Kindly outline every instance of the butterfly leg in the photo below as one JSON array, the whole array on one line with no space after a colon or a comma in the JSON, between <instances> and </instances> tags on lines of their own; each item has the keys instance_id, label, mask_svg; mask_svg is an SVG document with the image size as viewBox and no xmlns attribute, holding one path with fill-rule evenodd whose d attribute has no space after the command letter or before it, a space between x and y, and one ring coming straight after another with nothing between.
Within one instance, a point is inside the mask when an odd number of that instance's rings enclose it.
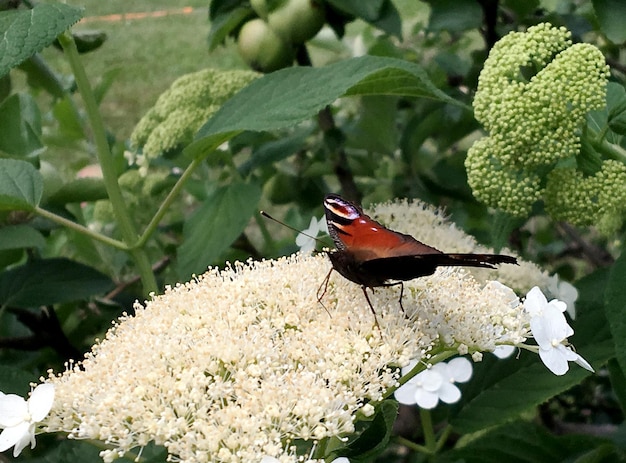
<instances>
[{"instance_id":1,"label":"butterfly leg","mask_svg":"<svg viewBox=\"0 0 626 463\"><path fill-rule=\"evenodd\" d=\"M332 267L321 284L317 291L317 299L318 301L326 311L331 318L333 318L332 317L329 311L323 303L322 300L327 291L328 286L331 275L334 269Z\"/></svg>"},{"instance_id":2,"label":"butterfly leg","mask_svg":"<svg viewBox=\"0 0 626 463\"><path fill-rule=\"evenodd\" d=\"M362 288L364 295L367 301L373 315L376 326L380 332L380 327L378 322L376 313L367 293L367 288L364 286L360 287Z\"/></svg>"},{"instance_id":3,"label":"butterfly leg","mask_svg":"<svg viewBox=\"0 0 626 463\"><path fill-rule=\"evenodd\" d=\"M405 318L409 319L403 306L402 300L403 300L404 287L404 283L402 281L398 281L398 282L386 284L382 286L387 287L399 286L398 285L401 287L400 294L398 301L400 307L402 311L405 316Z\"/></svg>"}]
</instances>

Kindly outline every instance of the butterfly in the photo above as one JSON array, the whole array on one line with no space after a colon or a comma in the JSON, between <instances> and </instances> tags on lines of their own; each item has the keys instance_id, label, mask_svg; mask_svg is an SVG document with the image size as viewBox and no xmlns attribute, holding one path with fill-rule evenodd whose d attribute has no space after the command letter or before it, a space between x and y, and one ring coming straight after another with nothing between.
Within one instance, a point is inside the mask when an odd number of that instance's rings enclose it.
<instances>
[{"instance_id":1,"label":"butterfly","mask_svg":"<svg viewBox=\"0 0 626 463\"><path fill-rule=\"evenodd\" d=\"M345 278L361 286L367 301L378 325L376 314L366 290L371 288L400 285L400 305L402 309L403 281L433 274L438 266L463 266L489 268L494 269L496 264L504 263L517 264L516 258L508 255L490 254L444 253L417 240L412 236L388 229L365 214L360 207L335 194L330 194L325 197L323 204L329 233L337 249L327 253L333 267L323 283L324 289L319 299L323 297L331 274L334 269Z\"/></svg>"}]
</instances>

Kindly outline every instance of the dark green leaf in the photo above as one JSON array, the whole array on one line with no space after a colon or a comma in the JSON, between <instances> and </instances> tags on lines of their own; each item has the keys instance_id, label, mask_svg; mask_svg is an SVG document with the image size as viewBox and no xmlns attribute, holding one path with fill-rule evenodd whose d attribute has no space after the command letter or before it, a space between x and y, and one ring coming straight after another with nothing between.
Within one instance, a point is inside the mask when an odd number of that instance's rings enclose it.
<instances>
[{"instance_id":1,"label":"dark green leaf","mask_svg":"<svg viewBox=\"0 0 626 463\"><path fill-rule=\"evenodd\" d=\"M58 144L66 143L69 141L81 140L85 138L85 134L81 119L79 114L70 95L66 95L55 102L52 111L53 114L58 123L58 136L61 140Z\"/></svg>"},{"instance_id":2,"label":"dark green leaf","mask_svg":"<svg viewBox=\"0 0 626 463\"><path fill-rule=\"evenodd\" d=\"M406 61L390 58L365 56L337 62L321 68L305 67L292 67L269 74L257 79L225 103L199 131L194 142L184 150L189 157L206 156L220 144L243 130L266 131L291 127L315 115L322 109L344 95L400 95L431 98L453 104L460 105L457 101L449 97L434 85L420 66Z\"/></svg>"},{"instance_id":3,"label":"dark green leaf","mask_svg":"<svg viewBox=\"0 0 626 463\"><path fill-rule=\"evenodd\" d=\"M57 98L62 98L65 94L64 84L61 79L48 65L41 55L37 53L21 63L18 68L26 73L28 85L34 88L42 88L51 95Z\"/></svg>"},{"instance_id":4,"label":"dark green leaf","mask_svg":"<svg viewBox=\"0 0 626 463\"><path fill-rule=\"evenodd\" d=\"M367 22L372 22L377 20L380 16L385 0L370 0L366 1L358 0L327 0L330 5L346 13L361 19Z\"/></svg>"},{"instance_id":5,"label":"dark green leaf","mask_svg":"<svg viewBox=\"0 0 626 463\"><path fill-rule=\"evenodd\" d=\"M364 149L371 152L375 152L387 154L392 154L397 147L399 136L397 128L397 99L380 96L368 96L362 98L359 112L360 116L353 127L346 129L347 135L349 137L348 146L359 149Z\"/></svg>"},{"instance_id":6,"label":"dark green leaf","mask_svg":"<svg viewBox=\"0 0 626 463\"><path fill-rule=\"evenodd\" d=\"M473 432L517 418L520 414L579 383L582 379L592 373L570 362L570 370L563 376L555 376L540 362L537 355L522 351L519 359L514 357L498 361L493 355L486 356L481 364L476 364L473 377L468 384L464 386L462 401L454 408L450 423L461 433ZM580 296L577 302L577 311L579 315L572 325L576 333L570 340L577 350L596 370L614 356L614 350L603 308L602 297L606 272L599 271L576 283Z\"/></svg>"},{"instance_id":7,"label":"dark green leaf","mask_svg":"<svg viewBox=\"0 0 626 463\"><path fill-rule=\"evenodd\" d=\"M51 196L48 200L48 204L59 205L64 205L68 203L85 202L91 202L109 198L105 187L104 182L101 178L87 178L76 179L64 185Z\"/></svg>"},{"instance_id":8,"label":"dark green leaf","mask_svg":"<svg viewBox=\"0 0 626 463\"><path fill-rule=\"evenodd\" d=\"M388 445L393 429L393 425L397 416L398 410L398 403L394 400L386 400L379 404L376 409L374 417L371 421L357 423L357 437L346 444L345 447L333 450L334 455L349 457L350 462L371 461L372 458L380 454Z\"/></svg>"},{"instance_id":9,"label":"dark green leaf","mask_svg":"<svg viewBox=\"0 0 626 463\"><path fill-rule=\"evenodd\" d=\"M620 44L626 41L626 29L624 26L624 18L626 18L626 3L622 0L593 0L593 6L602 31L609 40L617 44Z\"/></svg>"},{"instance_id":10,"label":"dark green leaf","mask_svg":"<svg viewBox=\"0 0 626 463\"><path fill-rule=\"evenodd\" d=\"M502 7L506 8L513 12L517 15L517 19L520 20L528 15L535 13L540 4L540 0L504 0L502 3Z\"/></svg>"},{"instance_id":11,"label":"dark green leaf","mask_svg":"<svg viewBox=\"0 0 626 463\"><path fill-rule=\"evenodd\" d=\"M40 173L30 163L23 161L11 159L0 159L0 210L32 210L38 205L42 195L43 189L43 182Z\"/></svg>"},{"instance_id":12,"label":"dark green leaf","mask_svg":"<svg viewBox=\"0 0 626 463\"><path fill-rule=\"evenodd\" d=\"M0 370L2 373L0 376L0 391L6 394L16 394L24 397L30 390L29 383L37 381L37 376L31 371L26 371L13 365L0 364Z\"/></svg>"},{"instance_id":13,"label":"dark green leaf","mask_svg":"<svg viewBox=\"0 0 626 463\"><path fill-rule=\"evenodd\" d=\"M0 305L9 305L23 307L34 307L78 300L101 294L112 288L113 284L109 277L90 267L64 258L55 258L30 261L23 265L0 273Z\"/></svg>"},{"instance_id":14,"label":"dark green leaf","mask_svg":"<svg viewBox=\"0 0 626 463\"><path fill-rule=\"evenodd\" d=\"M81 19L82 15L82 9L59 3L39 3L31 9L13 10L0 13L0 76L6 74L9 70L50 44L64 31Z\"/></svg>"},{"instance_id":15,"label":"dark green leaf","mask_svg":"<svg viewBox=\"0 0 626 463\"><path fill-rule=\"evenodd\" d=\"M609 440L593 436L580 435L554 436L541 427L530 423L518 422L493 429L485 433L458 449L445 454L440 463L462 461L466 463L550 463L567 461L594 462L618 462L623 461L623 454ZM596 459L590 459L595 453Z\"/></svg>"},{"instance_id":16,"label":"dark green leaf","mask_svg":"<svg viewBox=\"0 0 626 463\"><path fill-rule=\"evenodd\" d=\"M429 20L428 29L432 31L438 31L459 32L471 29L478 29L482 24L483 13L479 3L475 0L430 0L431 11Z\"/></svg>"},{"instance_id":17,"label":"dark green leaf","mask_svg":"<svg viewBox=\"0 0 626 463\"><path fill-rule=\"evenodd\" d=\"M254 151L250 159L243 163L238 169L241 175L245 177L251 173L254 169L277 162L294 154L305 146L306 139L311 133L310 127L303 130L299 130L288 136L282 137L274 141L263 143L259 148Z\"/></svg>"},{"instance_id":18,"label":"dark green leaf","mask_svg":"<svg viewBox=\"0 0 626 463\"><path fill-rule=\"evenodd\" d=\"M184 243L178 248L178 274L183 279L187 279L193 274L200 274L206 271L208 266L215 264L218 258L236 239L243 231L256 210L261 194L260 188L254 184L238 183L233 183L218 189L203 202L184 225L183 232Z\"/></svg>"},{"instance_id":19,"label":"dark green leaf","mask_svg":"<svg viewBox=\"0 0 626 463\"><path fill-rule=\"evenodd\" d=\"M370 21L370 24L388 34L396 37L401 38L402 34L402 20L394 4L389 0L384 0L379 16L376 20ZM361 3L367 3L366 1Z\"/></svg>"},{"instance_id":20,"label":"dark green leaf","mask_svg":"<svg viewBox=\"0 0 626 463\"><path fill-rule=\"evenodd\" d=\"M610 359L607 365L613 390L613 391L618 399L621 406L623 413L626 409L626 376L620 366L616 359Z\"/></svg>"},{"instance_id":21,"label":"dark green leaf","mask_svg":"<svg viewBox=\"0 0 626 463\"><path fill-rule=\"evenodd\" d=\"M212 51L223 42L228 35L242 25L245 20L252 15L252 11L250 8L240 7L218 15L218 16L211 21L211 27L208 35L208 39L209 50Z\"/></svg>"},{"instance_id":22,"label":"dark green leaf","mask_svg":"<svg viewBox=\"0 0 626 463\"><path fill-rule=\"evenodd\" d=\"M29 94L23 93L12 94L0 104L0 126L2 129L2 135L0 138L0 150L17 157L25 157L37 155L43 149L40 111L35 101Z\"/></svg>"},{"instance_id":23,"label":"dark green leaf","mask_svg":"<svg viewBox=\"0 0 626 463\"><path fill-rule=\"evenodd\" d=\"M620 135L626 135L626 89L621 85L614 82L609 82L607 86L607 109L608 111L607 118L610 129L614 132Z\"/></svg>"},{"instance_id":24,"label":"dark green leaf","mask_svg":"<svg viewBox=\"0 0 626 463\"><path fill-rule=\"evenodd\" d=\"M622 253L622 255L616 260L611 269L607 283L605 297L606 305L605 309L608 322L615 346L615 356L622 370L626 370L626 284L626 253Z\"/></svg>"},{"instance_id":25,"label":"dark green leaf","mask_svg":"<svg viewBox=\"0 0 626 463\"><path fill-rule=\"evenodd\" d=\"M0 250L30 248L37 248L42 249L45 245L45 240L42 234L35 229L27 225L13 225L0 228Z\"/></svg>"}]
</instances>

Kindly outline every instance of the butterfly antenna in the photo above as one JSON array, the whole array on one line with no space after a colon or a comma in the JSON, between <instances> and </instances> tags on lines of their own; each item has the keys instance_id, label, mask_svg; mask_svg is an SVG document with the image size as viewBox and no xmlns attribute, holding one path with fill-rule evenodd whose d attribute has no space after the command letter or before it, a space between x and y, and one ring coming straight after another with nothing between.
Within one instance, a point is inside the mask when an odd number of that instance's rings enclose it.
<instances>
[{"instance_id":1,"label":"butterfly antenna","mask_svg":"<svg viewBox=\"0 0 626 463\"><path fill-rule=\"evenodd\" d=\"M260 214L269 219L283 226L314 240L322 244L322 245L326 244L325 242L314 236L308 234L277 219L272 216L266 212L262 210L261 209Z\"/></svg>"}]
</instances>

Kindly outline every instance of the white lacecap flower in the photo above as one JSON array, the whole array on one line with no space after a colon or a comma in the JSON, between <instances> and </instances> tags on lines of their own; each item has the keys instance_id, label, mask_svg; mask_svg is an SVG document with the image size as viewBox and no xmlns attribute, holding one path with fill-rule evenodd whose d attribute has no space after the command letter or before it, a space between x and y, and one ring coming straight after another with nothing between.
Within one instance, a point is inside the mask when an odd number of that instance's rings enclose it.
<instances>
[{"instance_id":1,"label":"white lacecap flower","mask_svg":"<svg viewBox=\"0 0 626 463\"><path fill-rule=\"evenodd\" d=\"M564 315L567 306L565 302L554 299L548 302L545 296L538 287L534 287L527 294L524 305L527 312L531 314L530 326L532 334L539 347L539 356L548 369L557 375L564 375L569 369L568 362L573 361L589 371L594 371L587 361L571 349L567 342L568 337L575 333L569 325Z\"/></svg>"},{"instance_id":2,"label":"white lacecap flower","mask_svg":"<svg viewBox=\"0 0 626 463\"><path fill-rule=\"evenodd\" d=\"M17 457L30 441L31 448L35 448L35 430L36 424L47 416L54 400L55 388L52 384L45 383L37 386L32 392L28 400L14 394L5 394L0 391L0 428L4 428L0 436L0 453L14 446L13 456Z\"/></svg>"},{"instance_id":3,"label":"white lacecap flower","mask_svg":"<svg viewBox=\"0 0 626 463\"><path fill-rule=\"evenodd\" d=\"M430 368L419 373L393 393L397 401L408 406L415 404L425 409L432 409L438 404L439 400L448 404L457 402L461 396L460 389L453 383L461 383L469 380L472 373L471 361L459 356L447 363L442 362L436 364ZM417 363L413 361L407 366L402 369L403 374L409 373Z\"/></svg>"},{"instance_id":4,"label":"white lacecap flower","mask_svg":"<svg viewBox=\"0 0 626 463\"><path fill-rule=\"evenodd\" d=\"M328 234L328 230L326 221L324 217L318 220L314 217L312 217L308 228L299 233L296 238L296 244L299 246L302 253L311 253L315 248L316 241L315 239L320 232L323 234Z\"/></svg>"},{"instance_id":5,"label":"white lacecap flower","mask_svg":"<svg viewBox=\"0 0 626 463\"><path fill-rule=\"evenodd\" d=\"M578 291L575 286L574 286L568 282L560 280L558 275L556 274L548 279L547 290L554 298L564 301L567 305L567 312L573 320L576 316L575 302L578 298Z\"/></svg>"}]
</instances>

